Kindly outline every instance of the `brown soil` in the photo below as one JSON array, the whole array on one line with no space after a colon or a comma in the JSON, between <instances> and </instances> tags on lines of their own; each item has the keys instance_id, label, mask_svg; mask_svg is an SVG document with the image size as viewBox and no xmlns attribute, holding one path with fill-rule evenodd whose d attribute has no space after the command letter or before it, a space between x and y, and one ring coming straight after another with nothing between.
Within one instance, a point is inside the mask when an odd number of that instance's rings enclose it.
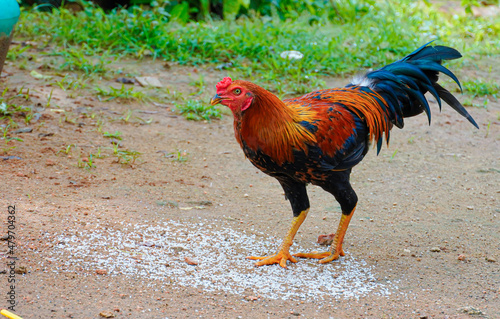
<instances>
[{"instance_id":1,"label":"brown soil","mask_svg":"<svg viewBox=\"0 0 500 319\"><path fill-rule=\"evenodd\" d=\"M25 142L12 141L2 147L16 147L1 155L20 157L0 160L1 186L0 235L8 231L8 205L15 205L16 312L24 318L98 318L108 314L123 318L292 318L298 316L309 318L466 318L477 312L489 318L500 318L499 224L500 204L499 166L500 150L500 103L492 99L486 108L468 108L481 127L478 131L446 105L440 114L434 102L432 127L427 125L425 116L407 120L404 130L393 130L390 148L384 148L378 157L373 150L353 172L352 179L360 200L345 241L346 257L325 266L303 259L285 269L275 266L255 268L243 256L273 253L288 228L292 215L278 182L260 172L245 159L234 138L230 115L210 123L188 121L172 112L170 100L167 107L123 100L99 101L91 90L74 92L47 85L55 80L38 80L29 75L30 70L42 63L33 60L25 71L7 64L0 86L9 88L5 96L13 96L23 87L30 90L31 101L15 98L17 104L35 107L41 118L27 125L34 131L14 135ZM309 187L312 206L310 215L300 230L291 251L321 249L316 243L318 235L334 232L340 216L339 207L330 195L315 187ZM165 86L187 94L195 90L189 86L190 74L203 73L207 83L206 98L224 73L218 71L176 67L166 70L158 63L145 61L126 65L144 76L157 76ZM109 138L102 137L104 132L123 132L121 150L137 150L141 155L134 163L118 164ZM7 273L0 278L1 306L6 307L9 267L7 241L1 241L1 269ZM128 122L120 119L129 109L134 113ZM462 76L473 77L482 71L462 71ZM327 83L347 83L347 79L326 79ZM94 167L89 169L78 167L87 165L91 152ZM118 84L102 79L101 87ZM23 117L17 115L14 120L24 127ZM45 107L51 89L53 94L50 106ZM153 121L147 125L136 117ZM64 152L69 144L75 144L68 153ZM100 146L102 158L95 158ZM56 72L46 71L58 79Z\"/></svg>"}]
</instances>

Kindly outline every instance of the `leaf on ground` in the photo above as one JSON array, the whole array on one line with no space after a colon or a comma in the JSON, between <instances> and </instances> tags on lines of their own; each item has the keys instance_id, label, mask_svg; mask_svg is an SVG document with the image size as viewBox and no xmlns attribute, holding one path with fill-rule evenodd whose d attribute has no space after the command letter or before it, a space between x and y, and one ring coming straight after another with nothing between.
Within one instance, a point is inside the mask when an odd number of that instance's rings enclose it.
<instances>
[{"instance_id":1,"label":"leaf on ground","mask_svg":"<svg viewBox=\"0 0 500 319\"><path fill-rule=\"evenodd\" d=\"M35 70L32 70L30 73L30 75L36 79L50 79L53 77L51 76L44 75L40 73Z\"/></svg>"}]
</instances>

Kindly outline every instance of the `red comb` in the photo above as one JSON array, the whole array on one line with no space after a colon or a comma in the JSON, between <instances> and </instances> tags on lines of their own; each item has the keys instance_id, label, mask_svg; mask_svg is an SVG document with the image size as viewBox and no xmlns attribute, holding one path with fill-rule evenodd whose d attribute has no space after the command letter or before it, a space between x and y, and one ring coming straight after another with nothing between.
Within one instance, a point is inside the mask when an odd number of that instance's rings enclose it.
<instances>
[{"instance_id":1,"label":"red comb","mask_svg":"<svg viewBox=\"0 0 500 319\"><path fill-rule=\"evenodd\" d=\"M219 82L216 86L216 90L225 89L232 83L232 79L229 77L225 77L224 79Z\"/></svg>"}]
</instances>

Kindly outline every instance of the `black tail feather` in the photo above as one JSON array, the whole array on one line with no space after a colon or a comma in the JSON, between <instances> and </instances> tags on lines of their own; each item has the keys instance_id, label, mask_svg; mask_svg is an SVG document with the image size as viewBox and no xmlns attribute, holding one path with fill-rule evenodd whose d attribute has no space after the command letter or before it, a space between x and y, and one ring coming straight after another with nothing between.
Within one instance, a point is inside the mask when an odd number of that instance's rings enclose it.
<instances>
[{"instance_id":1,"label":"black tail feather","mask_svg":"<svg viewBox=\"0 0 500 319\"><path fill-rule=\"evenodd\" d=\"M479 128L477 124L467 111L452 94L437 83L440 72L452 78L461 89L460 80L449 70L441 65L442 61L460 58L462 55L457 50L444 46L428 46L429 42L402 59L375 71L369 72L365 77L369 82L369 87L382 96L389 105L388 111L391 122L401 129L404 124L403 118L414 116L426 112L430 125L431 119L430 107L424 94L428 92L433 95L441 108L441 99L448 104L477 128ZM352 83L352 85L364 85L362 84Z\"/></svg>"},{"instance_id":2,"label":"black tail feather","mask_svg":"<svg viewBox=\"0 0 500 319\"><path fill-rule=\"evenodd\" d=\"M438 92L440 97L455 110L460 114L466 118L469 122L479 129L479 127L475 121L458 100L447 90L441 86L437 83L435 83L434 86Z\"/></svg>"}]
</instances>

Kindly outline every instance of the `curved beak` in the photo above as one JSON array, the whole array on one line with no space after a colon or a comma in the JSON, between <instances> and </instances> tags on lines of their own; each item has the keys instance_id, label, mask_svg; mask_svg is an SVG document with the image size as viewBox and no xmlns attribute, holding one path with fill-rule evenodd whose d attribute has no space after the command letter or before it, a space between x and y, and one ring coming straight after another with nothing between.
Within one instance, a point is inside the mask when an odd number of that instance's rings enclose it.
<instances>
[{"instance_id":1,"label":"curved beak","mask_svg":"<svg viewBox=\"0 0 500 319\"><path fill-rule=\"evenodd\" d=\"M211 105L215 105L220 103L223 99L222 97L217 94L211 99L210 103Z\"/></svg>"}]
</instances>

